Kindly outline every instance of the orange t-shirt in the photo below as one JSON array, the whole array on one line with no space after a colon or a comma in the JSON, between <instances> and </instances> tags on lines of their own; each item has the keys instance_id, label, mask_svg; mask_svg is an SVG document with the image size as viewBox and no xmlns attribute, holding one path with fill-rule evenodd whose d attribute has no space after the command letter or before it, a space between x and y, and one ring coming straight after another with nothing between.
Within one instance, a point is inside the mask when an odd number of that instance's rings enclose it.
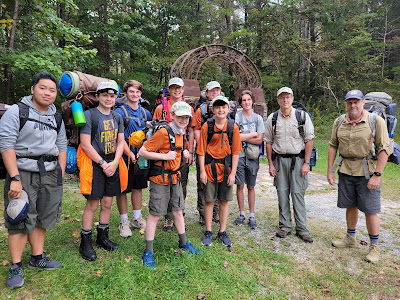
<instances>
[{"instance_id":1,"label":"orange t-shirt","mask_svg":"<svg viewBox=\"0 0 400 300\"><path fill-rule=\"evenodd\" d=\"M234 124L232 140L232 145L230 147L227 133L223 133L223 139L221 142L221 133L215 133L211 139L210 143L207 146L208 125L206 121L201 128L200 134L199 143L197 147L197 154L201 156L205 156L206 152L216 159L220 159L224 158L232 153L232 155L239 155L242 151L242 145L238 125ZM224 165L216 162L216 168L217 172L218 182L223 182ZM205 167L206 172L208 181L214 181L211 168L211 164L206 164ZM222 131L226 131L228 121L226 121ZM214 125L214 132L220 131L221 130ZM229 173L232 172L230 168Z\"/></svg>"},{"instance_id":2,"label":"orange t-shirt","mask_svg":"<svg viewBox=\"0 0 400 300\"><path fill-rule=\"evenodd\" d=\"M150 152L157 152L165 154L171 151L169 138L167 130L164 128L160 128L143 146ZM182 151L177 151L177 154L174 160L165 160L164 162L165 170L170 170L174 171L178 170L180 166L181 160ZM168 174L164 174L165 183L163 182L162 175L159 175L150 177L151 181L157 184L164 185L169 185ZM181 149L183 146L183 135L175 134L175 144L176 148L180 147ZM172 183L176 185L179 181L178 174L172 174ZM155 165L161 166L163 161L156 161Z\"/></svg>"},{"instance_id":3,"label":"orange t-shirt","mask_svg":"<svg viewBox=\"0 0 400 300\"><path fill-rule=\"evenodd\" d=\"M171 119L168 120L168 115L170 115L172 105L171 105L170 101L166 101L168 102L168 110L169 114L166 115L164 119L163 112L163 105L162 103L156 107L155 112L154 110L153 120L156 119L160 120L165 119L169 121L170 122L173 120ZM192 107L191 108L191 122L187 125L190 127L194 127L194 111ZM187 129L186 127L185 130Z\"/></svg>"},{"instance_id":4,"label":"orange t-shirt","mask_svg":"<svg viewBox=\"0 0 400 300\"><path fill-rule=\"evenodd\" d=\"M201 114L201 108L199 107L196 111L194 118L193 123L194 130L201 130L202 115ZM205 106L206 112L208 106L206 102Z\"/></svg>"}]
</instances>

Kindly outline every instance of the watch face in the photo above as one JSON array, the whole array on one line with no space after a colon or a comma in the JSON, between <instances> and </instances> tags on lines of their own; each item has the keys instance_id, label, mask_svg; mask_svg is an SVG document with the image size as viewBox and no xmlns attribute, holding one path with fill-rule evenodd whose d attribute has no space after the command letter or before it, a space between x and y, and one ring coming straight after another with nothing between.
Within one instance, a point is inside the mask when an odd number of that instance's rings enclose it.
<instances>
[{"instance_id":1,"label":"watch face","mask_svg":"<svg viewBox=\"0 0 400 300\"><path fill-rule=\"evenodd\" d=\"M102 165L104 162L104 160L102 159L97 163L100 165Z\"/></svg>"},{"instance_id":2,"label":"watch face","mask_svg":"<svg viewBox=\"0 0 400 300\"><path fill-rule=\"evenodd\" d=\"M18 181L20 181L21 177L21 175L16 175L12 177L11 176L11 180Z\"/></svg>"}]
</instances>

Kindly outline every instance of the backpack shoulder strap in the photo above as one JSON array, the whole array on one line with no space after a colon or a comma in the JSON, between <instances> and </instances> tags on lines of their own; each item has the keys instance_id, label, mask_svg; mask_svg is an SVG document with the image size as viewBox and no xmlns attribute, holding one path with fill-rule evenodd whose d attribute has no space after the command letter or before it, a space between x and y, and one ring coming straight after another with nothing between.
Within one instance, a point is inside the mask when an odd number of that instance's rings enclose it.
<instances>
[{"instance_id":1,"label":"backpack shoulder strap","mask_svg":"<svg viewBox=\"0 0 400 300\"><path fill-rule=\"evenodd\" d=\"M95 110L97 108L91 108L89 109L91 116L91 140L93 140L96 134L98 129L99 117Z\"/></svg>"},{"instance_id":2,"label":"backpack shoulder strap","mask_svg":"<svg viewBox=\"0 0 400 300\"><path fill-rule=\"evenodd\" d=\"M123 119L124 121L124 128L125 128L129 125L130 121L130 117L127 109L125 105L124 104L120 106L120 107L124 113L125 118Z\"/></svg>"},{"instance_id":3,"label":"backpack shoulder strap","mask_svg":"<svg viewBox=\"0 0 400 300\"><path fill-rule=\"evenodd\" d=\"M378 116L374 113L369 113L369 125L372 132L371 138L372 154L373 157L376 157L376 153L375 146L374 141L375 143L376 127L376 116Z\"/></svg>"},{"instance_id":4,"label":"backpack shoulder strap","mask_svg":"<svg viewBox=\"0 0 400 300\"><path fill-rule=\"evenodd\" d=\"M305 111L298 109L296 109L295 112L296 119L298 123L298 127L299 133L302 138L304 138L305 133L304 131L304 127L306 118Z\"/></svg>"},{"instance_id":5,"label":"backpack shoulder strap","mask_svg":"<svg viewBox=\"0 0 400 300\"><path fill-rule=\"evenodd\" d=\"M272 122L273 135L275 136L276 134L276 126L278 115L279 110L278 112L278 110L273 113Z\"/></svg>"},{"instance_id":6,"label":"backpack shoulder strap","mask_svg":"<svg viewBox=\"0 0 400 300\"><path fill-rule=\"evenodd\" d=\"M140 106L142 114L142 119L145 123L147 120L147 114L145 109L141 106Z\"/></svg>"},{"instance_id":7,"label":"backpack shoulder strap","mask_svg":"<svg viewBox=\"0 0 400 300\"><path fill-rule=\"evenodd\" d=\"M62 123L62 115L58 112L56 112L54 116L55 116L57 127L57 134L59 133Z\"/></svg>"},{"instance_id":8,"label":"backpack shoulder strap","mask_svg":"<svg viewBox=\"0 0 400 300\"><path fill-rule=\"evenodd\" d=\"M342 124L344 120L345 116L345 114L344 114L340 116L338 120L336 128L336 132L337 132L339 128Z\"/></svg>"},{"instance_id":9,"label":"backpack shoulder strap","mask_svg":"<svg viewBox=\"0 0 400 300\"><path fill-rule=\"evenodd\" d=\"M175 135L172 129L169 125L165 125L164 127L167 131L170 143L170 145L171 151L175 151L176 149L175 139Z\"/></svg>"},{"instance_id":10,"label":"backpack shoulder strap","mask_svg":"<svg viewBox=\"0 0 400 300\"><path fill-rule=\"evenodd\" d=\"M228 139L229 141L230 146L232 146L232 142L233 136L234 125L235 123L233 119L228 119L227 128Z\"/></svg>"},{"instance_id":11,"label":"backpack shoulder strap","mask_svg":"<svg viewBox=\"0 0 400 300\"><path fill-rule=\"evenodd\" d=\"M29 106L24 103L20 101L16 103L18 104L19 112L20 126L19 130L20 132L29 118Z\"/></svg>"},{"instance_id":12,"label":"backpack shoulder strap","mask_svg":"<svg viewBox=\"0 0 400 300\"><path fill-rule=\"evenodd\" d=\"M209 144L213 136L214 132L215 119L210 119L208 120L207 121L208 130L207 139L207 144Z\"/></svg>"}]
</instances>

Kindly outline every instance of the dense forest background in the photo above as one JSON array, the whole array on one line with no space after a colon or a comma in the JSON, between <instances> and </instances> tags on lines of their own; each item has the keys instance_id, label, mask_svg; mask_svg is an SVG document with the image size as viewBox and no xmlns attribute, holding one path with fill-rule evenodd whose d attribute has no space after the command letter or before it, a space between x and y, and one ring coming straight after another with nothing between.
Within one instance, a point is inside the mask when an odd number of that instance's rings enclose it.
<instances>
[{"instance_id":1,"label":"dense forest background","mask_svg":"<svg viewBox=\"0 0 400 300\"><path fill-rule=\"evenodd\" d=\"M168 79L171 66L178 57L189 50L212 43L223 43L242 51L253 60L261 73L265 97L269 107L275 106L276 90L284 84L294 89L296 98L322 112L339 107L346 92L356 87L366 93L372 91L387 91L396 101L400 96L400 0L278 0L272 1L250 0L192 0L115 0L111 1L65 0L44 1L40 0L2 0L0 10L1 37L0 50L0 59L2 70L0 77L1 102L13 103L28 92L32 75L40 71L50 71L60 78L63 71L77 70L97 76L114 79L122 86L126 80L135 79L144 84L144 97L151 101L155 100L158 90L164 86ZM220 66L210 59L202 69L199 80L201 88L209 80L219 80L228 96L233 97L230 87L237 82L227 66Z\"/></svg>"}]
</instances>

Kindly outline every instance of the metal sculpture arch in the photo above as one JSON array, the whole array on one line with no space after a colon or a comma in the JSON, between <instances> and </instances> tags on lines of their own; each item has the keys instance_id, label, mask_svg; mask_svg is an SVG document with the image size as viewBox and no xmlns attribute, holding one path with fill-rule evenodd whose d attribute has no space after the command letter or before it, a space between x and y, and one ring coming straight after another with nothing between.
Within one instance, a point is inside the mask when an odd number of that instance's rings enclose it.
<instances>
[{"instance_id":1,"label":"metal sculpture arch","mask_svg":"<svg viewBox=\"0 0 400 300\"><path fill-rule=\"evenodd\" d=\"M187 52L180 56L173 65L170 72L171 77L179 77L185 79L197 81L200 69L208 59L218 59L220 64L227 66L229 66L235 75L237 82L237 89L254 88L261 89L262 85L261 76L259 71L253 62L242 52L230 46L219 44L211 44L194 49Z\"/></svg>"}]
</instances>

